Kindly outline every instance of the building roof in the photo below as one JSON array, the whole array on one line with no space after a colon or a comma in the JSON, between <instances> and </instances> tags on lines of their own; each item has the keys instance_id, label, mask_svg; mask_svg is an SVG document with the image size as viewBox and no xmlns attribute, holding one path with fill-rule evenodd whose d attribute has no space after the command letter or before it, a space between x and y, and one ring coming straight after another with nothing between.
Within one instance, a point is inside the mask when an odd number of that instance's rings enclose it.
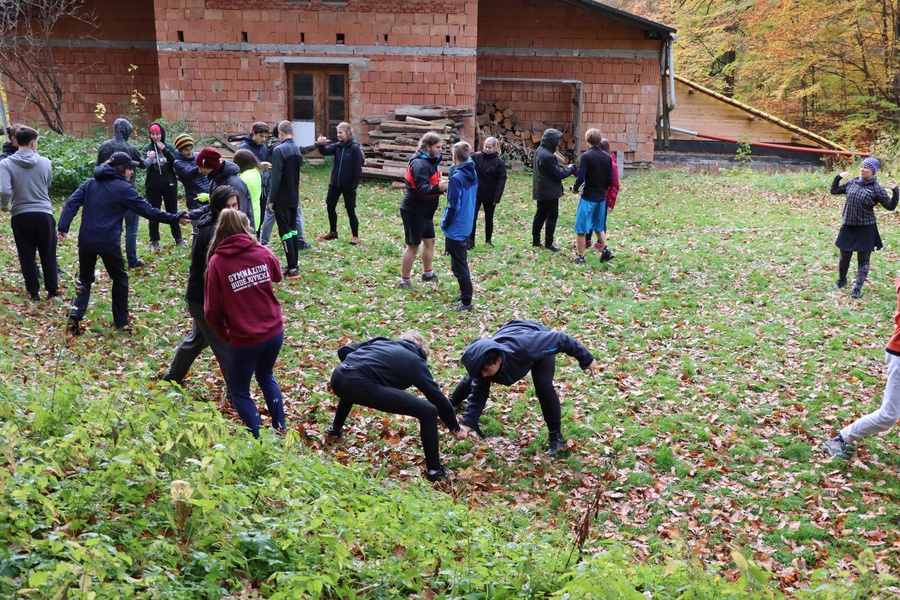
<instances>
[{"instance_id":1,"label":"building roof","mask_svg":"<svg viewBox=\"0 0 900 600\"><path fill-rule=\"evenodd\" d=\"M847 151L847 149L829 140L814 133L769 114L714 91L681 76L675 74L675 80L697 91L708 95L720 101L733 106L795 133L810 140L814 141L829 149Z\"/></svg>"},{"instance_id":2,"label":"building roof","mask_svg":"<svg viewBox=\"0 0 900 600\"><path fill-rule=\"evenodd\" d=\"M614 8L593 0L561 0L562 2L604 14L616 19L633 25L651 33L656 34L650 37L662 39L669 37L677 31L673 28L644 18L629 12Z\"/></svg>"}]
</instances>

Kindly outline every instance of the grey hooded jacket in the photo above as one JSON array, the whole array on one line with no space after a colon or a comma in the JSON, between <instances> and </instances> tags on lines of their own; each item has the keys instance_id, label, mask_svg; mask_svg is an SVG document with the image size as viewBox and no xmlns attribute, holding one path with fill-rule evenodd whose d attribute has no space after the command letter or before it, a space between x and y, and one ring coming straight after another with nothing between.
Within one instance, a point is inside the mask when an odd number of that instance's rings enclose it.
<instances>
[{"instance_id":1,"label":"grey hooded jacket","mask_svg":"<svg viewBox=\"0 0 900 600\"><path fill-rule=\"evenodd\" d=\"M52 215L53 211L49 196L49 190L52 180L52 169L50 161L28 148L20 148L16 153L0 163L0 206L4 211L9 207L12 216L32 212L38 212Z\"/></svg>"}]
</instances>

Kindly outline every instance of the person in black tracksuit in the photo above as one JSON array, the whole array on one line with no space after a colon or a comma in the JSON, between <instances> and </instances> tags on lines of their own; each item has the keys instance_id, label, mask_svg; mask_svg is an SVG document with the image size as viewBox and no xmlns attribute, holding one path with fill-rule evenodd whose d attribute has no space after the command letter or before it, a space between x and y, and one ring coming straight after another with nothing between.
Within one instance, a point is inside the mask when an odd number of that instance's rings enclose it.
<instances>
[{"instance_id":1,"label":"person in black tracksuit","mask_svg":"<svg viewBox=\"0 0 900 600\"><path fill-rule=\"evenodd\" d=\"M482 151L471 155L478 177L478 192L474 219L469 241L469 249L474 248L479 209L484 206L485 222L485 243L492 247L493 219L495 208L500 201L504 192L507 178L506 166L504 161L498 153L499 149L499 141L493 137L488 137L484 142Z\"/></svg>"},{"instance_id":2,"label":"person in black tracksuit","mask_svg":"<svg viewBox=\"0 0 900 600\"><path fill-rule=\"evenodd\" d=\"M451 396L451 402L455 407L467 399L467 404L460 422L465 434L472 430L484 437L477 424L486 404L492 382L508 386L518 382L530 371L545 422L549 431L549 453L552 457L566 444L561 432L561 410L559 398L553 386L556 354L562 352L577 359L580 367L589 373L599 369L599 365L590 352L573 338L559 331L552 331L537 322L522 320L514 320L505 324L490 339L479 339L469 344L461 360L468 373L457 385Z\"/></svg>"},{"instance_id":3,"label":"person in black tracksuit","mask_svg":"<svg viewBox=\"0 0 900 600\"><path fill-rule=\"evenodd\" d=\"M357 194L363 163L363 155L358 143L354 138L352 129L349 123L342 122L337 127L338 142L329 144L327 138L320 136L317 141L318 150L322 155L335 157L326 199L326 205L329 222L330 231L319 239L324 240L338 239L336 206L339 198L343 195L345 208L347 212L352 234L350 245L359 245L358 218L355 211Z\"/></svg>"},{"instance_id":4,"label":"person in black tracksuit","mask_svg":"<svg viewBox=\"0 0 900 600\"><path fill-rule=\"evenodd\" d=\"M178 152L172 144L166 142L166 132L160 123L154 121L149 128L150 142L142 149L147 167L145 187L147 201L155 208L160 209L164 203L166 212L172 213L176 212L178 207L177 178L173 167ZM149 230L151 246L154 250L158 250L160 238L158 222L150 221ZM181 228L176 222L170 226L172 235L176 245L183 247L188 246L182 237Z\"/></svg>"},{"instance_id":5,"label":"person in black tracksuit","mask_svg":"<svg viewBox=\"0 0 900 600\"><path fill-rule=\"evenodd\" d=\"M420 423L420 432L426 463L426 477L432 482L448 477L440 462L438 438L438 417L456 435L462 434L452 406L432 377L427 364L427 344L419 332L407 331L399 340L377 337L365 342L342 346L337 353L343 363L333 371L331 379L332 389L339 399L332 426L325 433L334 439L342 436L342 427L353 406L357 404L385 412L415 417ZM414 386L424 394L427 401L405 392L409 386Z\"/></svg>"},{"instance_id":6,"label":"person in black tracksuit","mask_svg":"<svg viewBox=\"0 0 900 600\"><path fill-rule=\"evenodd\" d=\"M544 131L540 145L535 153L533 168L533 198L537 204L532 229L532 246L541 247L540 238L541 232L546 222L545 247L554 252L560 251L553 243L558 218L559 204L559 199L563 194L562 181L573 174L576 170L576 164L564 168L560 167L554 153L563 135L560 131L551 128Z\"/></svg>"}]
</instances>

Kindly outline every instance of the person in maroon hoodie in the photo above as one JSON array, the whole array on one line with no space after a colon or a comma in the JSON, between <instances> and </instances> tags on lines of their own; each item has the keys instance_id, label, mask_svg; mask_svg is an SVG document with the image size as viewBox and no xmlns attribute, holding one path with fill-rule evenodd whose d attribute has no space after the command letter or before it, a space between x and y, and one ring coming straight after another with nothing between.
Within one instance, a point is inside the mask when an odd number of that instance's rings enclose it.
<instances>
[{"instance_id":1,"label":"person in maroon hoodie","mask_svg":"<svg viewBox=\"0 0 900 600\"><path fill-rule=\"evenodd\" d=\"M227 208L221 212L209 247L204 299L205 320L217 335L229 344L228 368L233 402L240 417L255 437L259 437L261 418L250 394L250 381L254 374L263 393L274 430L283 435L286 431L282 393L272 371L284 339L284 323L280 306L274 294L273 284L283 280L280 264L271 251L257 242L248 218L243 213Z\"/></svg>"}]
</instances>

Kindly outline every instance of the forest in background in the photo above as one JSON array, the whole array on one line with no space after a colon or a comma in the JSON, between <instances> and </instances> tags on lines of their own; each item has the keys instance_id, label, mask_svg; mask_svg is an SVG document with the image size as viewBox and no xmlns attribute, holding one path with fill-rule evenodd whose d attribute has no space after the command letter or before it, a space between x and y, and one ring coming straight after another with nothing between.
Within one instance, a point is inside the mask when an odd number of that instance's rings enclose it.
<instances>
[{"instance_id":1,"label":"forest in background","mask_svg":"<svg viewBox=\"0 0 900 600\"><path fill-rule=\"evenodd\" d=\"M900 136L900 73L898 69L898 34L900 30L900 2L885 0L869 2L858 0L608 0L609 5L676 28L679 37L675 45L675 72L711 89L840 142L858 147L896 145L895 139Z\"/></svg>"}]
</instances>

